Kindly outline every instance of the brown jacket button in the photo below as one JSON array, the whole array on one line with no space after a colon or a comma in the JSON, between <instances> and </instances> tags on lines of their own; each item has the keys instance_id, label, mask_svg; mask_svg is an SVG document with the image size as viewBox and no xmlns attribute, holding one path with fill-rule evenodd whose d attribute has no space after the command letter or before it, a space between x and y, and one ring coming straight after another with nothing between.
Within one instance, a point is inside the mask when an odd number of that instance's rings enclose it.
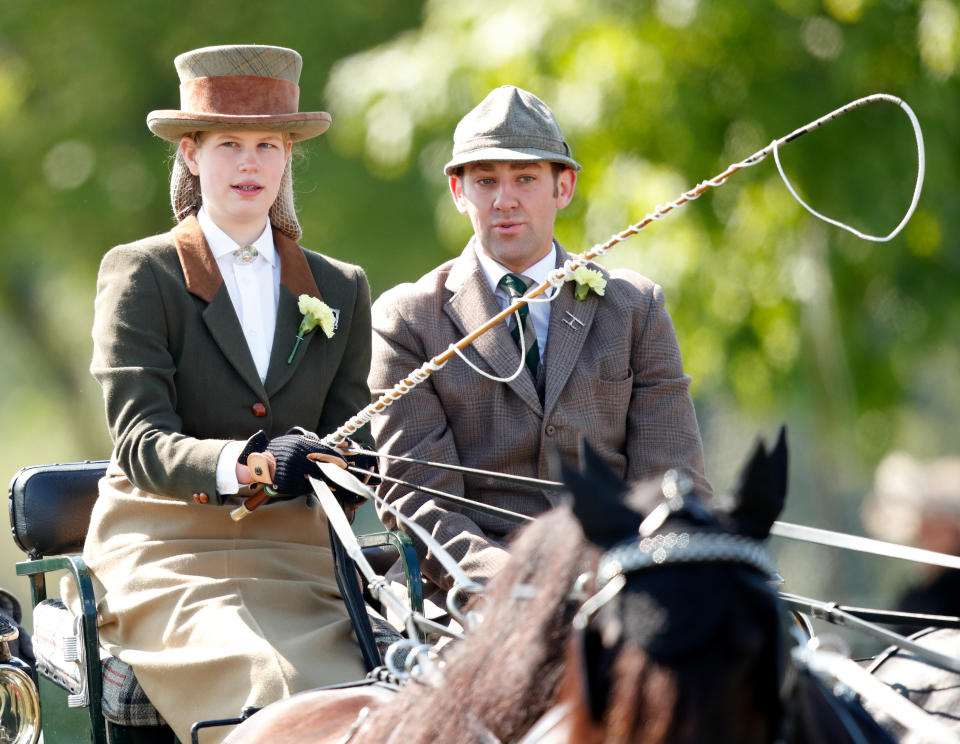
<instances>
[{"instance_id":1,"label":"brown jacket button","mask_svg":"<svg viewBox=\"0 0 960 744\"><path fill-rule=\"evenodd\" d=\"M254 416L259 417L266 417L267 412L266 406L261 402L256 402L251 406L251 410Z\"/></svg>"},{"instance_id":2,"label":"brown jacket button","mask_svg":"<svg viewBox=\"0 0 960 744\"><path fill-rule=\"evenodd\" d=\"M199 504L204 504L208 503L209 499L208 493L203 492L198 493L194 493L193 496L194 501Z\"/></svg>"}]
</instances>

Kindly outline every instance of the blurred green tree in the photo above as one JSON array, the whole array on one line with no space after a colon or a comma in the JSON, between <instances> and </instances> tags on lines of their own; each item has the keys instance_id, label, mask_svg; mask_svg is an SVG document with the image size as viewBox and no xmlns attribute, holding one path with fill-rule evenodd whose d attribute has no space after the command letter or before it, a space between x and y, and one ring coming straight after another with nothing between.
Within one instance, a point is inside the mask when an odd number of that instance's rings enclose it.
<instances>
[{"instance_id":1,"label":"blurred green tree","mask_svg":"<svg viewBox=\"0 0 960 744\"><path fill-rule=\"evenodd\" d=\"M143 121L148 110L178 105L174 55L205 44L256 41L293 46L305 56L300 106L332 112L333 128L305 150L295 181L306 246L365 266L375 293L416 277L462 248L470 226L451 206L442 172L456 121L495 85L510 83L532 90L553 107L583 169L574 203L561 214L557 234L569 250L582 251L792 129L860 96L881 90L903 98L916 110L926 138L927 178L918 211L902 235L888 244L870 244L814 220L790 197L770 161L748 170L614 250L606 262L637 269L664 285L701 416L711 479L722 491L755 433L786 419L793 433L792 514L800 520L849 529L876 460L892 447L927 455L960 451L958 326L960 257L953 240L960 216L951 203L956 191L960 12L953 0L743 0L732 4L691 0L487 0L440 0L306 5L290 0L259 4L220 0L122 3L105 8L93 0L10 1L0 5L0 130L3 197L0 201L0 341L7 350L0 405L6 437L1 461L9 474L22 464L108 455L99 391L87 372L96 263L109 246L169 228L167 145L148 134ZM885 104L861 109L783 149L783 165L803 197L817 209L872 234L889 232L909 203L917 160L909 124L898 108ZM857 586L854 575L826 566L822 580Z\"/></svg>"},{"instance_id":2,"label":"blurred green tree","mask_svg":"<svg viewBox=\"0 0 960 744\"><path fill-rule=\"evenodd\" d=\"M795 465L788 513L800 521L857 530L856 506L869 484L873 464L890 448L946 453L960 448L957 369L958 253L947 237L958 228L958 212L950 207L958 164L954 136L960 55L960 12L946 0L746 0L736 3L708 3L695 0L486 2L438 0L425 3L423 24L378 47L344 58L333 68L327 94L343 125L329 135L335 151L360 158L382 178L404 180L416 171L435 200L434 231L449 255L461 249L470 227L451 207L442 170L456 121L493 87L507 82L532 90L552 105L583 168L575 201L561 216L557 233L568 248L578 252L632 224L654 208L797 127L855 99L880 90L901 97L913 106L925 131L927 162L924 196L906 231L888 244L869 243L817 221L792 199L769 159L615 249L604 261L637 269L665 286L704 429L709 475L722 491L756 430L790 422ZM919 159L908 119L895 105L875 104L847 115L783 149L782 160L791 180L812 207L869 233L884 235L896 225L910 202ZM848 563L817 573L818 590L868 586ZM402 266L391 277L413 274Z\"/></svg>"}]
</instances>

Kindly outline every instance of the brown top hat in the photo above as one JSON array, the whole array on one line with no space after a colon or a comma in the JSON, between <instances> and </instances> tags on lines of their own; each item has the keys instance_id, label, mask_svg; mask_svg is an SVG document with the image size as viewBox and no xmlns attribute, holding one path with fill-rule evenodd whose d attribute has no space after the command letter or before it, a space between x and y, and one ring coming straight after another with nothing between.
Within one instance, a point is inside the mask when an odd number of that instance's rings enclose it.
<instances>
[{"instance_id":1,"label":"brown top hat","mask_svg":"<svg viewBox=\"0 0 960 744\"><path fill-rule=\"evenodd\" d=\"M261 45L226 45L206 47L184 53L175 58L174 63L180 79L181 110L154 110L147 115L147 125L153 133L175 143L185 135L198 131L249 129L288 132L294 140L303 140L322 134L331 124L331 115L325 112L299 112L299 79L303 60L296 51L281 47Z\"/></svg>"},{"instance_id":2,"label":"brown top hat","mask_svg":"<svg viewBox=\"0 0 960 744\"><path fill-rule=\"evenodd\" d=\"M548 106L534 94L514 86L502 86L495 89L459 122L455 130L452 158L444 167L445 174L449 176L459 167L470 163L491 162L546 161L559 163L578 172L582 167L571 157L571 150L564 138L556 118Z\"/></svg>"}]
</instances>

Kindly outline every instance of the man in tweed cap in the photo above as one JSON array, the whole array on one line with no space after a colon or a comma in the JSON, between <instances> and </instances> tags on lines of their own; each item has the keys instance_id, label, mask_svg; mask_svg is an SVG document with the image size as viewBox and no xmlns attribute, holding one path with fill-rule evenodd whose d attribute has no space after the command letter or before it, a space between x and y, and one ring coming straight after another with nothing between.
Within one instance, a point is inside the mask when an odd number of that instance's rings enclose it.
<instances>
[{"instance_id":1,"label":"man in tweed cap","mask_svg":"<svg viewBox=\"0 0 960 744\"><path fill-rule=\"evenodd\" d=\"M475 341L464 353L472 363L495 379L483 376L457 358L373 420L373 435L383 452L543 479L559 480L559 461L576 462L579 438L583 437L618 475L632 480L658 475L673 467L688 474L702 494L711 494L704 474L701 438L673 327L660 286L633 272L589 267L599 273L577 291L573 283L564 284L553 302L535 302ZM369 379L372 395L379 395L411 371L487 321L569 257L553 236L556 213L572 201L579 168L551 110L535 95L510 85L496 88L457 124L452 158L445 167L454 204L471 222L475 232L460 256L445 263L412 284L402 284L385 293L373 306L373 360ZM515 524L386 483L380 486L383 496L437 537L473 578L481 582L495 574L505 561L505 542ZM558 494L536 488L493 483L452 472L381 460L385 474L535 517L558 503ZM432 555L418 544L427 589L448 590L453 582Z\"/></svg>"}]
</instances>

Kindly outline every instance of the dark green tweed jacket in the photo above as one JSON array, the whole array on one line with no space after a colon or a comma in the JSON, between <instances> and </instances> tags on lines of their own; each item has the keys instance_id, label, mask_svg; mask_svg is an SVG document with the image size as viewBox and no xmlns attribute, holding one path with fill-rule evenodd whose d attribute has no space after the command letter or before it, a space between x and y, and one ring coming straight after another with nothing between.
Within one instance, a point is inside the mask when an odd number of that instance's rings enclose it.
<instances>
[{"instance_id":1,"label":"dark green tweed jacket","mask_svg":"<svg viewBox=\"0 0 960 744\"><path fill-rule=\"evenodd\" d=\"M97 286L91 371L103 388L107 418L116 461L132 483L145 491L190 500L197 491L209 493L211 505L224 500L216 494L215 473L218 455L228 440L245 439L261 428L272 438L297 424L324 436L370 402L367 384L371 345L369 285L361 268L305 250L277 230L273 233L281 265L281 282L274 342L265 383L261 382L219 269L195 218L189 217L168 233L112 248L102 260ZM287 363L302 317L297 306L300 293L318 297L340 312L338 328L329 340L318 327L304 337L291 363Z\"/></svg>"}]
</instances>

